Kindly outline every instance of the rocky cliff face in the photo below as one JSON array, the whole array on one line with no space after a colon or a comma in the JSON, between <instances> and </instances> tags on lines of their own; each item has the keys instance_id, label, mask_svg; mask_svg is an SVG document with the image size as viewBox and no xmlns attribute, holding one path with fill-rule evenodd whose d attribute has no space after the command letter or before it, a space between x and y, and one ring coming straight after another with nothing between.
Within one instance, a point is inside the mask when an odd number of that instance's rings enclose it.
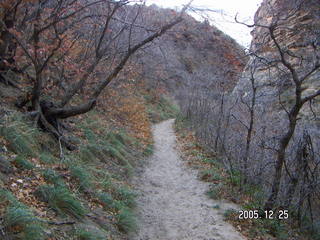
<instances>
[{"instance_id":1,"label":"rocky cliff face","mask_svg":"<svg viewBox=\"0 0 320 240\"><path fill-rule=\"evenodd\" d=\"M273 90L289 91L286 96L291 95L290 89L293 83L289 76L288 69L280 63L281 59L280 53L275 42L276 41L284 55L285 59L296 69L300 77L310 71L319 60L320 52L320 2L317 0L306 1L296 0L264 0L255 15L254 21L255 25L251 33L253 37L250 50L254 55L247 64L246 69L235 90L243 90L248 84L248 73L251 68L255 68L255 74L256 84L261 87L263 91L269 92L271 88L276 86ZM304 95L310 94L320 87L320 83L319 79L320 73L317 71L305 80L303 86L305 88ZM275 41L270 37L269 27L274 27L274 33ZM257 59L258 56L260 58L259 63L253 63L253 59Z\"/></svg>"},{"instance_id":2,"label":"rocky cliff face","mask_svg":"<svg viewBox=\"0 0 320 240\"><path fill-rule=\"evenodd\" d=\"M270 37L266 36L268 34L266 28L261 26L268 26L277 22L280 27L276 30L275 35L280 43L286 46L290 50L295 52L302 49L305 51L304 47L308 47L318 45L320 44L319 34L320 22L320 8L319 6L320 2L316 0L303 1L299 0L264 0L255 15L254 22L257 25L251 33L253 37L251 47L251 51L262 53L271 52L274 44L271 41Z\"/></svg>"},{"instance_id":3,"label":"rocky cliff face","mask_svg":"<svg viewBox=\"0 0 320 240\"><path fill-rule=\"evenodd\" d=\"M231 124L234 129L241 129L237 134L231 130L228 135L230 140L228 146L235 146L241 141L247 140L248 133L251 129L249 153L245 149L244 143L239 151L240 155L244 155L249 162L251 173L261 170L261 180L269 179L275 169L274 164L277 158L277 153L281 145L281 141L294 124L293 133L286 148L287 171L296 174L295 167L299 159L297 155L304 133L309 134L313 146L319 146L319 116L320 110L319 105L320 97L313 98L301 105L298 99L300 94L302 99L315 94L320 90L320 4L319 0L264 0L255 15L254 26L251 33L253 38L250 49L251 55L243 73L230 97L230 102L235 105L231 113L235 120ZM284 186L290 185L290 178L284 174L281 180L284 191L279 197L280 201L289 197ZM300 107L297 122L292 116L292 112L297 110L296 106ZM319 154L319 147L313 147L312 151ZM251 119L253 126L249 128ZM266 187L266 192L271 191Z\"/></svg>"}]
</instances>

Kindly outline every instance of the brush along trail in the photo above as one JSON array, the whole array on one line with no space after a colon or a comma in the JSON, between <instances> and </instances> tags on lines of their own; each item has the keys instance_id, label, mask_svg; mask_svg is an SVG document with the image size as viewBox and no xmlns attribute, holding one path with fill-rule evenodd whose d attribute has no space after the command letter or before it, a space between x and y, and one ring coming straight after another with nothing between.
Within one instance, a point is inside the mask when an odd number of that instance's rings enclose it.
<instances>
[{"instance_id":1,"label":"brush along trail","mask_svg":"<svg viewBox=\"0 0 320 240\"><path fill-rule=\"evenodd\" d=\"M168 120L153 126L153 132L155 143L155 150L153 155L149 158L145 167L141 172L135 176L134 183L139 194L137 210L139 231L129 238L139 240L245 240L232 226L223 220L223 214L226 209L237 208L232 204L210 200L205 194L208 189L208 184L197 179L197 172L186 166L180 156L181 155L176 145L176 137L173 128L174 120ZM215 204L219 206L219 209L214 209Z\"/></svg>"}]
</instances>

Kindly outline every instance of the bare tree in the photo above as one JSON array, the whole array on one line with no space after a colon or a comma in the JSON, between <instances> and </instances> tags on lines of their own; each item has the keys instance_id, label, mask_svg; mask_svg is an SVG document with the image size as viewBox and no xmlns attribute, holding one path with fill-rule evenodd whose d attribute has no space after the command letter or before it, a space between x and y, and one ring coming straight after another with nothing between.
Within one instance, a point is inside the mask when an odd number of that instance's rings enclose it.
<instances>
[{"instance_id":1,"label":"bare tree","mask_svg":"<svg viewBox=\"0 0 320 240\"><path fill-rule=\"evenodd\" d=\"M128 0L115 1L111 0L103 0L87 1L83 0L41 1L28 1L19 0L9 3L8 12L16 8L16 17L12 24L4 28L19 46L19 56L15 65L21 68L23 64L27 64L28 71L23 71L33 83L32 91L27 94L27 99L22 106L31 100L32 106L30 110L36 117L36 122L52 133L71 149L72 147L64 138L60 130L59 120L85 113L94 108L102 92L118 75L125 66L132 55L144 46L161 36L174 26L183 20L184 13L188 6L187 4L179 14L157 29L148 29L136 24L138 18L141 14L142 5L128 6L132 1ZM98 79L94 76L102 69L104 64L111 67L106 69L105 76ZM55 78L57 83L51 87L51 92L46 91L48 80ZM80 101L74 102L76 94L84 95ZM54 100L48 101L44 96L52 96L55 94ZM62 76L59 80L55 77L56 73ZM142 29L146 32L141 34ZM29 24L25 26L27 20Z\"/></svg>"},{"instance_id":2,"label":"bare tree","mask_svg":"<svg viewBox=\"0 0 320 240\"><path fill-rule=\"evenodd\" d=\"M320 96L320 89L313 89L311 92L305 93L304 85L314 74L319 72L320 66L318 51L317 47L315 47L311 41L303 48L308 48L313 49L314 53L310 53L306 51L298 52L294 52L284 43L280 39L279 32L285 29L290 32L295 30L286 27L287 22L290 18L294 17L301 8L303 2L300 2L295 5L296 7L286 12L285 16L280 16L280 14L274 14L270 23L268 24L262 24L256 23L252 25L244 24L250 27L257 27L265 30L265 43L275 49L275 53L270 57L263 56L257 52L255 54L260 57L268 60L270 69L271 68L277 69L278 72L286 76L292 86L294 94L293 104L285 107L281 99L281 91L279 91L279 104L281 105L287 116L288 123L284 132L279 138L278 150L276 150L275 173L272 181L271 192L265 204L265 208L269 209L273 208L276 202L280 188L282 173L286 160L286 151L295 131L297 124L299 113L305 104ZM278 86L281 87L280 79L278 79ZM301 64L296 64L298 60Z\"/></svg>"}]
</instances>

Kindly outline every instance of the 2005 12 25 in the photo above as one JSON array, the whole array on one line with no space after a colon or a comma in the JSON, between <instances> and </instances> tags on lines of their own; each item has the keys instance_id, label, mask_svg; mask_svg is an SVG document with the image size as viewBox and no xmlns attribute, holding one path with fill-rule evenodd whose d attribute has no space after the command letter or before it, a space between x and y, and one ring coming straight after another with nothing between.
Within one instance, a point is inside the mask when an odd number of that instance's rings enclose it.
<instances>
[{"instance_id":1,"label":"2005 12 25","mask_svg":"<svg viewBox=\"0 0 320 240\"><path fill-rule=\"evenodd\" d=\"M276 210L278 211L268 210L263 211L261 210L241 210L240 209L238 218L241 219L275 219L284 220L289 218L289 211L287 210Z\"/></svg>"}]
</instances>

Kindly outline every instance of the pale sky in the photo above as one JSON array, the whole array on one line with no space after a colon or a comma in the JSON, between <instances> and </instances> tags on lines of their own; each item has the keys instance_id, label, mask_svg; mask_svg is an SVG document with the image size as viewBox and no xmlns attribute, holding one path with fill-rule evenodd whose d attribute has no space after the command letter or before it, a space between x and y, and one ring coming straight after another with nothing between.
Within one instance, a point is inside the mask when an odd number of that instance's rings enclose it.
<instances>
[{"instance_id":1,"label":"pale sky","mask_svg":"<svg viewBox=\"0 0 320 240\"><path fill-rule=\"evenodd\" d=\"M234 17L238 12L238 19L247 23L252 23L253 18L256 11L261 4L262 0L243 0L245 1L237 0L194 0L191 5L197 8L202 8L214 10L216 12L206 12L210 18L210 22L224 32L229 35L242 45L248 48L251 40L250 30L253 30L243 25L238 24L234 22ZM162 7L169 8L181 8L182 5L187 4L190 0L146 0L147 5L155 4ZM199 15L192 13L193 16L198 19L201 20Z\"/></svg>"}]
</instances>

